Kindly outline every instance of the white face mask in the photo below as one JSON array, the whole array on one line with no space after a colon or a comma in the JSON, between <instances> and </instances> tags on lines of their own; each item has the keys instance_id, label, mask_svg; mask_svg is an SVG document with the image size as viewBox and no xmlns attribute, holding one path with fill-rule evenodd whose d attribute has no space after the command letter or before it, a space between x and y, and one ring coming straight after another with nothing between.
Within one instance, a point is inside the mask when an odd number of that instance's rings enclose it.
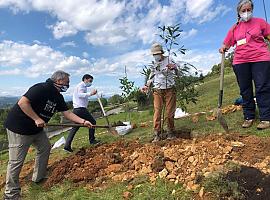
<instances>
[{"instance_id":1,"label":"white face mask","mask_svg":"<svg viewBox=\"0 0 270 200\"><path fill-rule=\"evenodd\" d=\"M86 87L90 87L92 84L92 82L89 82L85 83Z\"/></svg>"},{"instance_id":2,"label":"white face mask","mask_svg":"<svg viewBox=\"0 0 270 200\"><path fill-rule=\"evenodd\" d=\"M159 55L153 55L154 58L156 62L160 62L162 57L160 56L162 55L157 54Z\"/></svg>"},{"instance_id":3,"label":"white face mask","mask_svg":"<svg viewBox=\"0 0 270 200\"><path fill-rule=\"evenodd\" d=\"M240 13L241 20L245 22L249 21L252 17L253 15L253 13L251 12L245 12L241 14Z\"/></svg>"},{"instance_id":4,"label":"white face mask","mask_svg":"<svg viewBox=\"0 0 270 200\"><path fill-rule=\"evenodd\" d=\"M60 92L66 92L68 90L69 86L68 85L64 85L60 87Z\"/></svg>"}]
</instances>

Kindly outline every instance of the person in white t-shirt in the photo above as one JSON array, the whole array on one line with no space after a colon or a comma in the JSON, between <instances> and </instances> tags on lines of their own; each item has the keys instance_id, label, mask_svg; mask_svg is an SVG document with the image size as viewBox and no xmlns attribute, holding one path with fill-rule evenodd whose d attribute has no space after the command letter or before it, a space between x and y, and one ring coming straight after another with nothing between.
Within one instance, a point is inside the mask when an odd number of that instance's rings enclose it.
<instances>
[{"instance_id":1,"label":"person in white t-shirt","mask_svg":"<svg viewBox=\"0 0 270 200\"><path fill-rule=\"evenodd\" d=\"M88 98L94 95L98 92L95 88L93 91L89 92L88 93L87 88L91 86L93 81L93 76L89 75L90 74L85 74L82 78L82 80L76 87L73 94L73 113L87 120L93 124L94 125L96 125L96 121L94 118L87 109L88 103ZM75 135L79 128L80 127L73 127L70 131L65 144L64 150L68 151L69 152L73 152L72 147L71 149L71 144ZM100 142L95 139L95 129L90 127L89 132L89 143L92 144L96 144Z\"/></svg>"},{"instance_id":2,"label":"person in white t-shirt","mask_svg":"<svg viewBox=\"0 0 270 200\"><path fill-rule=\"evenodd\" d=\"M164 56L164 52L162 47L159 43L154 43L151 48L151 53L155 60L154 64L151 68L151 73L148 80L146 84L142 89L143 92L148 92L150 85L153 84L154 110L153 122L154 134L154 138L153 142L160 141L165 137L162 135L161 126L162 128L161 116L164 103L165 105L167 125L167 139L172 139L175 137L174 134L175 129L174 122L174 115L176 108L176 96L175 81L174 79L177 73L177 64L172 61L168 56Z\"/></svg>"}]
</instances>

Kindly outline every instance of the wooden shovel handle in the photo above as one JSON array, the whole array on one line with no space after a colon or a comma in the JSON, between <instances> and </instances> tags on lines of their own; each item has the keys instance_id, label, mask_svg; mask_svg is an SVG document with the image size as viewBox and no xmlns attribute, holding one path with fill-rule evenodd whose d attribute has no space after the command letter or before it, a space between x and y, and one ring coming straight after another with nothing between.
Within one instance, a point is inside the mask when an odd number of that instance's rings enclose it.
<instances>
[{"instance_id":1,"label":"wooden shovel handle","mask_svg":"<svg viewBox=\"0 0 270 200\"><path fill-rule=\"evenodd\" d=\"M44 126L54 126L69 127L88 127L82 124L70 123L65 123L67 124L63 123L48 123ZM94 125L91 127L96 128L109 128L119 126L127 126L124 124L120 125L114 125L110 127L111 126L103 125Z\"/></svg>"}]
</instances>

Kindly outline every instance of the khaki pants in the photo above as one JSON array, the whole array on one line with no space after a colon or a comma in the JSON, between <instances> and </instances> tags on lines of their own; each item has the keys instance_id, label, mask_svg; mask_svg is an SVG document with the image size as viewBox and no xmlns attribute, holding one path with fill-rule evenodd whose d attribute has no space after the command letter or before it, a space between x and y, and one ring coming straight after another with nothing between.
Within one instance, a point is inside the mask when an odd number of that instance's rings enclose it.
<instances>
[{"instance_id":1,"label":"khaki pants","mask_svg":"<svg viewBox=\"0 0 270 200\"><path fill-rule=\"evenodd\" d=\"M37 182L43 179L47 174L47 166L50 153L51 146L48 138L45 132L43 131L35 135L21 135L13 132L7 129L8 138L9 144L9 160L7 168L6 180L5 197L11 199L15 198L20 195L21 190L19 182L19 175L21 171L26 155L31 144L33 144L37 151L34 168L33 172L32 181Z\"/></svg>"},{"instance_id":2,"label":"khaki pants","mask_svg":"<svg viewBox=\"0 0 270 200\"><path fill-rule=\"evenodd\" d=\"M175 130L174 123L174 116L176 108L176 92L174 88L169 88L171 89L158 89L154 90L153 96L154 98L154 112L153 123L154 131L156 132L160 132L161 130L161 118L163 106L165 104L166 113L165 118L166 121L167 119L167 127L168 131L173 131Z\"/></svg>"}]
</instances>

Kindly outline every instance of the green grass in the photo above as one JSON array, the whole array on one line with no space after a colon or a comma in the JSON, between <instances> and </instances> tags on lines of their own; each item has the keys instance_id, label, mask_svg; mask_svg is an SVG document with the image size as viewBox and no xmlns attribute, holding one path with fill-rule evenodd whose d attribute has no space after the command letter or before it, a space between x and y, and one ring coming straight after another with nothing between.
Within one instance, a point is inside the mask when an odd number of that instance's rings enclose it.
<instances>
[{"instance_id":1,"label":"green grass","mask_svg":"<svg viewBox=\"0 0 270 200\"><path fill-rule=\"evenodd\" d=\"M205 179L202 185L203 185L206 190L206 191L211 192L213 196L215 196L216 199L222 199L226 198L233 199L243 199L243 195L241 194L239 186L237 182L230 181L226 179L226 174L224 174L221 172L214 172L216 173L212 173L209 177L205 178Z\"/></svg>"},{"instance_id":2,"label":"green grass","mask_svg":"<svg viewBox=\"0 0 270 200\"><path fill-rule=\"evenodd\" d=\"M132 184L126 182L120 183L111 183L109 187L105 190L97 189L93 191L89 190L85 187L78 188L73 186L73 184L69 182L64 182L63 184L52 187L50 190L45 190L40 186L36 184L31 184L27 189L25 193L25 198L30 200L34 200L38 199L43 200L53 200L57 199L78 200L84 199L85 200L123 200L123 193L128 191L131 195L130 199L137 200L147 200L151 199L160 200L175 200L173 199L186 200L191 199L192 193L185 191L181 185L176 185L173 183L167 182L163 180L158 180L155 185L150 184L148 180L144 178L138 178L133 184L131 190L127 187ZM174 190L174 194L172 193Z\"/></svg>"},{"instance_id":3,"label":"green grass","mask_svg":"<svg viewBox=\"0 0 270 200\"><path fill-rule=\"evenodd\" d=\"M23 189L25 195L25 199L102 199L122 199L123 192L127 191L127 187L128 183L111 183L107 189L93 191L89 191L84 187L79 188L68 182L66 182L60 185L57 185L50 189L45 191L42 187L34 184L27 185ZM135 187L128 191L132 193L132 199L191 199L191 194L185 191L181 186L159 180L154 186L150 184L148 180L144 180L133 183ZM130 120L133 124L137 124L137 128L133 130L128 134L123 136L114 136L108 133L106 129L96 129L96 138L105 143L110 143L120 139L131 140L138 139L142 142L149 142L152 137L152 122L153 110L154 109L150 108L143 111L130 113ZM201 85L198 88L200 95L197 104L187 104L188 113L193 113L212 110L217 108L219 89L219 77L213 77L207 80ZM203 114L195 124L190 117L175 120L177 129L190 129L194 135L203 135L224 132L217 120L211 121L207 121ZM270 130L258 131L256 128L256 124L252 127L248 129L242 129L241 126L243 119L242 111L237 111L224 116L232 133L251 134L259 136L269 136ZM234 100L240 96L238 87L234 73L226 73L225 77L224 98L223 104L224 106L233 104ZM227 190L231 190L237 195L236 185L233 183L222 182L224 180L221 175L217 175L209 179L205 184L209 191L218 192L219 188L215 188L215 185L225 185ZM89 147L88 136L88 132L86 128L80 128L76 135L72 145L74 150L84 147ZM52 151L50 159L59 160L70 155L60 148ZM125 121L129 120L129 113L119 113L121 114L109 116L109 122ZM1 166L0 167L0 174L4 175L6 170L6 166L8 158L8 152L0 153ZM67 131L51 139L51 143L53 143L63 136L67 136ZM35 152L27 154L26 162L33 160L35 156ZM98 119L97 124L102 125L106 125L105 119ZM143 128L138 125L145 122L148 122L149 127ZM175 190L175 195L170 194Z\"/></svg>"}]
</instances>

